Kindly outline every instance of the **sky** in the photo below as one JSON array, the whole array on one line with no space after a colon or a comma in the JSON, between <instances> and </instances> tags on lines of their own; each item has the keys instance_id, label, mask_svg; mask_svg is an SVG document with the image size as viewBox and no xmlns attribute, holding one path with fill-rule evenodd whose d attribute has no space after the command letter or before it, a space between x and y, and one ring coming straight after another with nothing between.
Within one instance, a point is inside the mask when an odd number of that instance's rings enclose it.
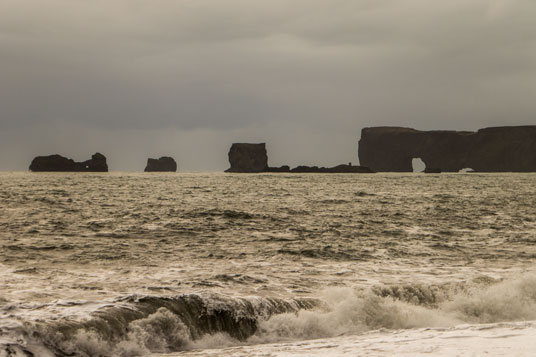
<instances>
[{"instance_id":1,"label":"sky","mask_svg":"<svg viewBox=\"0 0 536 357\"><path fill-rule=\"evenodd\" d=\"M83 161L98 151L107 156L111 171L142 171L148 157L174 156L181 172L220 171L229 167L227 154L232 142L266 142L270 166L306 164L328 166L351 162L357 163L358 142L362 127L390 125L424 129L474 130L489 126L536 124L536 1L532 0L102 0L0 0L0 171L27 170L32 157L56 153Z\"/></svg>"}]
</instances>

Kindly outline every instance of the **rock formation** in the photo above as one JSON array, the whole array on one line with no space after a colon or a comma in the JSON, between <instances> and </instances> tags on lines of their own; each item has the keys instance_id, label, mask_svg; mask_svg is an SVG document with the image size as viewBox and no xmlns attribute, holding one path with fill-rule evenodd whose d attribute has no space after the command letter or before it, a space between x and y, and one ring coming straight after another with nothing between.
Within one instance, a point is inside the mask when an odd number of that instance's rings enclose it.
<instances>
[{"instance_id":1,"label":"rock formation","mask_svg":"<svg viewBox=\"0 0 536 357\"><path fill-rule=\"evenodd\" d=\"M313 166L301 166L291 169L287 164L280 167L269 167L266 147L265 143L256 144L244 143L233 143L229 152L229 159L231 166L226 172L245 173L275 172L292 173L369 173L374 172L367 167L347 165L340 165L329 168Z\"/></svg>"},{"instance_id":2,"label":"rock formation","mask_svg":"<svg viewBox=\"0 0 536 357\"><path fill-rule=\"evenodd\" d=\"M470 168L478 172L536 172L536 126L513 126L511 127L494 127L481 129L476 132L460 131L421 131L409 128L395 127L372 127L363 129L359 143L359 158L362 165L369 167L374 171L387 172L412 172L412 158L421 158L427 167L444 172L456 172L465 168Z\"/></svg>"},{"instance_id":3,"label":"rock formation","mask_svg":"<svg viewBox=\"0 0 536 357\"><path fill-rule=\"evenodd\" d=\"M147 164L144 170L146 172L177 172L177 164L175 160L171 157L161 157L158 159L149 158L147 161Z\"/></svg>"},{"instance_id":4,"label":"rock formation","mask_svg":"<svg viewBox=\"0 0 536 357\"><path fill-rule=\"evenodd\" d=\"M265 172L268 168L268 161L265 143L254 144L248 143L233 143L229 152L228 155L231 166L226 172L245 173Z\"/></svg>"},{"instance_id":5,"label":"rock formation","mask_svg":"<svg viewBox=\"0 0 536 357\"><path fill-rule=\"evenodd\" d=\"M341 165L325 168L327 167L307 166L299 166L289 171L296 173L374 173L370 168L362 166L357 166L341 164Z\"/></svg>"},{"instance_id":6,"label":"rock formation","mask_svg":"<svg viewBox=\"0 0 536 357\"><path fill-rule=\"evenodd\" d=\"M284 165L280 167L269 167L264 171L267 172L289 172L291 171L289 166L288 165Z\"/></svg>"},{"instance_id":7,"label":"rock formation","mask_svg":"<svg viewBox=\"0 0 536 357\"><path fill-rule=\"evenodd\" d=\"M99 153L95 153L91 159L83 162L76 162L60 155L38 156L33 159L29 168L31 171L42 172L108 172L108 168L105 156Z\"/></svg>"}]
</instances>

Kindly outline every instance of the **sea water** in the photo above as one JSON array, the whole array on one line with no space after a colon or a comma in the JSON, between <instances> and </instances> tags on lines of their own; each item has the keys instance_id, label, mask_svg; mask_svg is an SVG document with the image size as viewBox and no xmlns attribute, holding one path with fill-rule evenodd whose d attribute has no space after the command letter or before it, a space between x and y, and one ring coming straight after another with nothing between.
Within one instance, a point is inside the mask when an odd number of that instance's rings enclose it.
<instances>
[{"instance_id":1,"label":"sea water","mask_svg":"<svg viewBox=\"0 0 536 357\"><path fill-rule=\"evenodd\" d=\"M185 355L242 356L331 355L534 355L536 351L536 174L266 174L0 173L0 356L170 356Z\"/></svg>"}]
</instances>

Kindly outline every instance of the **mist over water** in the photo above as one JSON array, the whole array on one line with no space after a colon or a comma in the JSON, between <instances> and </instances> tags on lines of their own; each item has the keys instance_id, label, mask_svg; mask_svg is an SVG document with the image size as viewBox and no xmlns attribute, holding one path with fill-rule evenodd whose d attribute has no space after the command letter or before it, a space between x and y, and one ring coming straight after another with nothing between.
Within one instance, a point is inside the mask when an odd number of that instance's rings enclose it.
<instances>
[{"instance_id":1,"label":"mist over water","mask_svg":"<svg viewBox=\"0 0 536 357\"><path fill-rule=\"evenodd\" d=\"M380 329L388 329L451 328L465 324L493 324L536 320L536 273L534 269L536 229L536 174L370 174L353 175L291 174L62 174L0 173L0 357L19 355L134 356L223 347L356 336Z\"/></svg>"}]
</instances>

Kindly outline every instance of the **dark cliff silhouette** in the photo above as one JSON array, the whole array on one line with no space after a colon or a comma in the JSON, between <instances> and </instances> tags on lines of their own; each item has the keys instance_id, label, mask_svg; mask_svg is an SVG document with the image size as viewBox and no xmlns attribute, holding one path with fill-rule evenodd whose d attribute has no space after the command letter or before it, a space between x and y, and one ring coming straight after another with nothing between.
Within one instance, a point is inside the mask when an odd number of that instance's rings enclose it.
<instances>
[{"instance_id":1,"label":"dark cliff silhouette","mask_svg":"<svg viewBox=\"0 0 536 357\"><path fill-rule=\"evenodd\" d=\"M167 157L165 156L158 159L149 158L147 161L147 164L144 170L146 172L177 172L177 162L171 157Z\"/></svg>"},{"instance_id":2,"label":"dark cliff silhouette","mask_svg":"<svg viewBox=\"0 0 536 357\"><path fill-rule=\"evenodd\" d=\"M31 163L29 169L36 172L108 172L108 168L105 156L99 153L95 153L90 160L82 162L76 162L73 160L57 154L46 156L39 156L34 158Z\"/></svg>"},{"instance_id":3,"label":"dark cliff silhouette","mask_svg":"<svg viewBox=\"0 0 536 357\"><path fill-rule=\"evenodd\" d=\"M439 172L456 172L465 168L470 168L478 172L536 172L536 126L514 126L512 127L493 127L481 129L476 132L462 131L421 131L409 128L397 127L372 127L363 129L359 143L359 159L361 164L370 168L375 171L386 172L412 172L412 158L421 158L427 167Z\"/></svg>"}]
</instances>

